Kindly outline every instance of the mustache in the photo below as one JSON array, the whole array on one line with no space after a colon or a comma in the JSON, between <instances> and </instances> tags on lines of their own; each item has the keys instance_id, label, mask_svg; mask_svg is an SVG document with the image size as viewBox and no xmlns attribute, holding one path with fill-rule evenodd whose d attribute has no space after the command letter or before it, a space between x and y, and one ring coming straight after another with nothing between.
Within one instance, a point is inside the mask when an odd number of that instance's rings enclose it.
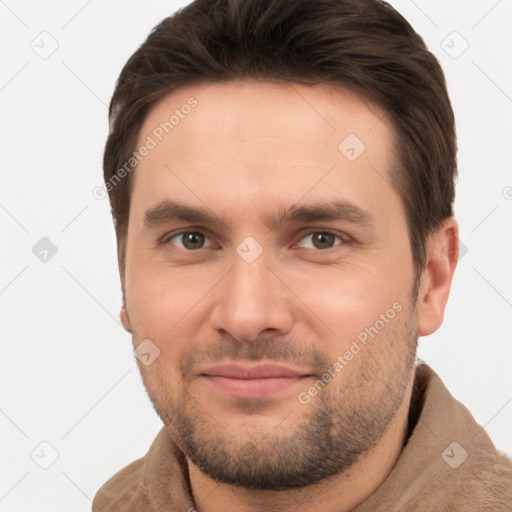
<instances>
[{"instance_id":1,"label":"mustache","mask_svg":"<svg viewBox=\"0 0 512 512\"><path fill-rule=\"evenodd\" d=\"M244 360L287 363L295 366L312 368L319 376L329 367L327 357L312 346L305 346L289 339L275 336L262 336L251 342L241 342L230 336L225 336L220 342L208 343L201 347L196 346L187 351L182 358L179 365L179 370L185 382L197 374L196 369L205 363L213 363L227 360L234 361Z\"/></svg>"}]
</instances>

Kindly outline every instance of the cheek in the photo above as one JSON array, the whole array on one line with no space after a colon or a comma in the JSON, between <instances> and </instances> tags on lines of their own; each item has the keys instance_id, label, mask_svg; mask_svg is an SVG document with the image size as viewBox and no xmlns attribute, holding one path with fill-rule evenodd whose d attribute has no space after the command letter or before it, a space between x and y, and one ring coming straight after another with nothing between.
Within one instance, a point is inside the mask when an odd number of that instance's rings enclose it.
<instances>
[{"instance_id":1,"label":"cheek","mask_svg":"<svg viewBox=\"0 0 512 512\"><path fill-rule=\"evenodd\" d=\"M199 328L201 322L197 315L200 310L199 306L201 299L205 297L214 282L213 277L197 270L192 267L178 269L158 264L150 263L142 257L135 256L127 267L126 282L127 307L136 340L146 338L151 339L157 343L160 349L167 352L176 352L187 347L195 329Z\"/></svg>"},{"instance_id":2,"label":"cheek","mask_svg":"<svg viewBox=\"0 0 512 512\"><path fill-rule=\"evenodd\" d=\"M403 320L410 304L409 294L413 283L412 264L404 261L388 262L383 256L378 266L373 262L367 265L352 266L340 269L326 271L320 268L315 272L288 272L287 282L294 283L293 290L301 302L298 307L304 309L305 318L310 318L311 327L317 334L322 345L322 350L333 355L347 349L353 339L377 323L377 328L383 328L387 332L389 327L397 327Z\"/></svg>"}]
</instances>

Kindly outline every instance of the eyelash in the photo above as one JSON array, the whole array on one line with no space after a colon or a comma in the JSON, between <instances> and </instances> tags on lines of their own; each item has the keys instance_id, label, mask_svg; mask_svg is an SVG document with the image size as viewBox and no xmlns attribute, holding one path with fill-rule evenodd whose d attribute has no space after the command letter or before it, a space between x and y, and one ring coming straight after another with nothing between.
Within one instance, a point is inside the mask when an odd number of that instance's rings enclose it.
<instances>
[{"instance_id":1,"label":"eyelash","mask_svg":"<svg viewBox=\"0 0 512 512\"><path fill-rule=\"evenodd\" d=\"M331 235L342 241L333 247L325 249L312 249L318 252L329 252L336 249L336 248L347 244L352 240L347 234L326 229L316 229L304 233L297 243L314 234L318 234L318 233ZM209 239L209 234L199 229L190 228L170 233L163 236L159 244L165 245L169 244L170 240L181 235L188 233L198 233L203 235ZM184 249L177 247L179 249L192 253L199 251L204 248L193 250Z\"/></svg>"},{"instance_id":2,"label":"eyelash","mask_svg":"<svg viewBox=\"0 0 512 512\"><path fill-rule=\"evenodd\" d=\"M333 251L349 243L351 239L347 234L334 231L330 230L315 230L306 232L300 239L299 242L314 234L318 234L319 233L324 234L331 235L338 239L339 243L336 244L332 247L325 249L311 249L320 252L328 252Z\"/></svg>"}]
</instances>

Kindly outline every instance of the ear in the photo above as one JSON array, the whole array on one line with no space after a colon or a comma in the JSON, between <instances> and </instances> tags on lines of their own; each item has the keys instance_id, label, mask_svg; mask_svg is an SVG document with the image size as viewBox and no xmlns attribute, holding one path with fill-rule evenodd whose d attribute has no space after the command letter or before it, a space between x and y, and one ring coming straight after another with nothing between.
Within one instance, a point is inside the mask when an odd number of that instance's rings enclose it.
<instances>
[{"instance_id":1,"label":"ear","mask_svg":"<svg viewBox=\"0 0 512 512\"><path fill-rule=\"evenodd\" d=\"M120 269L121 288L122 294L122 304L120 312L120 319L122 324L127 332L132 333L132 328L130 319L128 313L126 303L125 277L124 269Z\"/></svg>"},{"instance_id":2,"label":"ear","mask_svg":"<svg viewBox=\"0 0 512 512\"><path fill-rule=\"evenodd\" d=\"M438 229L429 236L427 243L427 259L425 268L422 275L418 296L418 336L426 336L436 331L442 323L454 272L457 264L459 251L458 231L458 224L454 218L450 217L444 221Z\"/></svg>"},{"instance_id":3,"label":"ear","mask_svg":"<svg viewBox=\"0 0 512 512\"><path fill-rule=\"evenodd\" d=\"M130 320L127 312L126 303L124 295L124 291L123 293L123 300L120 312L120 319L122 323L122 324L127 332L132 333L132 329Z\"/></svg>"},{"instance_id":4,"label":"ear","mask_svg":"<svg viewBox=\"0 0 512 512\"><path fill-rule=\"evenodd\" d=\"M126 249L126 240L121 238L117 229L115 229L117 246L118 264L119 272L121 284L122 298L122 304L120 312L120 319L122 324L127 332L132 333L132 329L130 320L128 314L126 304L125 279L125 263L124 256Z\"/></svg>"}]
</instances>

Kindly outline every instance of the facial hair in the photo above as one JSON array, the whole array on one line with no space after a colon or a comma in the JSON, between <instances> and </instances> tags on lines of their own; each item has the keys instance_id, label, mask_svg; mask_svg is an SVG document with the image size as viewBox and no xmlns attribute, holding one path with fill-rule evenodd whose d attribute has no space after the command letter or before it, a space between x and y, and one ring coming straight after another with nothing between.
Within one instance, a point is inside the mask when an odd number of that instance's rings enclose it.
<instances>
[{"instance_id":1,"label":"facial hair","mask_svg":"<svg viewBox=\"0 0 512 512\"><path fill-rule=\"evenodd\" d=\"M346 471L375 446L385 433L404 400L415 362L417 339L413 312L406 321L395 318L350 361L300 412L300 420L295 425L285 421L271 432L260 426L255 428L248 419L247 428L235 431L222 424L197 400L189 389L194 379L194 370L201 363L223 360L278 361L315 368L319 378L333 363L324 354L314 348L306 348L290 339L267 337L249 343L241 343L227 336L221 343L209 344L203 351L195 348L183 356L179 366L182 382L178 382L168 371L161 367L154 367L150 372L139 363L144 383L150 399L172 438L188 459L213 480L247 489L272 491L302 488ZM249 416L258 412L261 402L256 399L238 399L240 414Z\"/></svg>"}]
</instances>

